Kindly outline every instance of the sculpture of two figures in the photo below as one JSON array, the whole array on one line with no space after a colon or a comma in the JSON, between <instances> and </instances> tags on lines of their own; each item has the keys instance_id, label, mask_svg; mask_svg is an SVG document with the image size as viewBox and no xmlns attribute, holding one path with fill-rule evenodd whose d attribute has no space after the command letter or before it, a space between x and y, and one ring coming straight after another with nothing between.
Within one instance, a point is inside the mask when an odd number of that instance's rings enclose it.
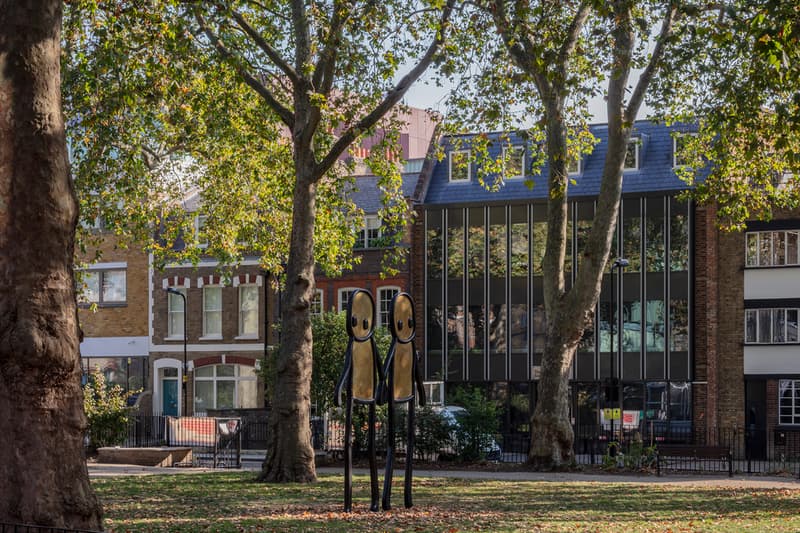
<instances>
[{"instance_id":1,"label":"sculpture of two figures","mask_svg":"<svg viewBox=\"0 0 800 533\"><path fill-rule=\"evenodd\" d=\"M389 312L389 327L392 338L389 350L383 365L374 340L375 318L375 306L373 297L368 291L360 289L351 294L347 310L347 330L350 337L345 355L344 369L335 391L335 404L341 407L341 394L345 391L345 469L344 508L348 513L352 508L352 402L368 405L368 449L371 489L371 511L379 510L379 492L375 443L376 405L388 402L388 417L386 465L382 502L382 509L387 510L391 508L391 489L394 465L395 437L394 416L395 404L408 403L408 420L404 493L405 507L412 507L412 462L414 447L414 430L415 404L425 405L425 398L420 365L414 343L416 326L413 300L407 293L398 293L391 301Z\"/></svg>"}]
</instances>

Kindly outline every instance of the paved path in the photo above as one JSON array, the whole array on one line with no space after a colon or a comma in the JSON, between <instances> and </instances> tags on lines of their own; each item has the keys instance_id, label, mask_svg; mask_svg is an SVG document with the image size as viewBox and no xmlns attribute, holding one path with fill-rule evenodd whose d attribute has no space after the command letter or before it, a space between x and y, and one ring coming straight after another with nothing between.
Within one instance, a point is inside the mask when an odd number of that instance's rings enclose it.
<instances>
[{"instance_id":1,"label":"paved path","mask_svg":"<svg viewBox=\"0 0 800 533\"><path fill-rule=\"evenodd\" d=\"M574 473L547 473L522 471L508 472L498 472L467 470L415 470L414 475L421 477L440 477L445 478L553 482L575 482L653 484L689 486L710 486L744 488L776 488L800 490L800 482L796 478L769 476L735 476L731 479L725 475L674 475L659 477L651 475L625 475ZM89 474L91 478L138 475L210 473L231 471L223 469L172 467L171 468L92 463L88 463ZM321 467L316 469L319 474L341 474L343 470L337 467ZM244 471L257 471L261 466L256 463L245 463ZM364 475L368 473L366 469L355 468L353 473ZM403 477L403 470L397 470L395 475L398 479Z\"/></svg>"}]
</instances>

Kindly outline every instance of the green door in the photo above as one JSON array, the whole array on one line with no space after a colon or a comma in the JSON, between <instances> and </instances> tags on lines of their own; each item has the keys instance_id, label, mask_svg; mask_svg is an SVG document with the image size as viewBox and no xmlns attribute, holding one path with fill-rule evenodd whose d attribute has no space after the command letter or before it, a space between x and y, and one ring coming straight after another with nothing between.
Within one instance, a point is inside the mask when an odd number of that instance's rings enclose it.
<instances>
[{"instance_id":1,"label":"green door","mask_svg":"<svg viewBox=\"0 0 800 533\"><path fill-rule=\"evenodd\" d=\"M178 379L162 379L162 386L163 395L162 408L162 413L167 416L178 416Z\"/></svg>"}]
</instances>

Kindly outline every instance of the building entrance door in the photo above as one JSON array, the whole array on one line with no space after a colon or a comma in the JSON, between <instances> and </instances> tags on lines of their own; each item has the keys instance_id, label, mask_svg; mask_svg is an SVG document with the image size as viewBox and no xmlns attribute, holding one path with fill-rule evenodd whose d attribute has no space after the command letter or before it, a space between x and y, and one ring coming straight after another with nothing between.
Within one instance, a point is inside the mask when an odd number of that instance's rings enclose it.
<instances>
[{"instance_id":1,"label":"building entrance door","mask_svg":"<svg viewBox=\"0 0 800 533\"><path fill-rule=\"evenodd\" d=\"M162 379L162 413L167 416L178 416L178 380L173 378Z\"/></svg>"},{"instance_id":2,"label":"building entrance door","mask_svg":"<svg viewBox=\"0 0 800 533\"><path fill-rule=\"evenodd\" d=\"M767 446L766 411L766 381L762 379L745 381L745 405L746 409L745 414L746 433L745 438L747 458L752 459L766 459Z\"/></svg>"}]
</instances>

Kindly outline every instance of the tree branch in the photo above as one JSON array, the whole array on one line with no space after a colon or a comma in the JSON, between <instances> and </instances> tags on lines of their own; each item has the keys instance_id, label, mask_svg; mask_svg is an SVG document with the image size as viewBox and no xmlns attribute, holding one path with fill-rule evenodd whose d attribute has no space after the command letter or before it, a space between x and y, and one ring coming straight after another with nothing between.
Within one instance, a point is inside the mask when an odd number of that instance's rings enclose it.
<instances>
[{"instance_id":1,"label":"tree branch","mask_svg":"<svg viewBox=\"0 0 800 533\"><path fill-rule=\"evenodd\" d=\"M232 16L240 27L281 71L294 83L298 82L299 78L296 72L280 55L247 21L241 14L231 9Z\"/></svg>"},{"instance_id":2,"label":"tree branch","mask_svg":"<svg viewBox=\"0 0 800 533\"><path fill-rule=\"evenodd\" d=\"M559 76L562 80L566 78L566 74L568 67L569 58L575 49L578 39L590 12L590 3L582 2L569 27L567 37L559 51L557 64Z\"/></svg>"},{"instance_id":3,"label":"tree branch","mask_svg":"<svg viewBox=\"0 0 800 533\"><path fill-rule=\"evenodd\" d=\"M292 25L295 35L295 71L302 73L310 56L310 39L308 15L306 11L305 4L302 0L292 0ZM295 84L296 88L299 86Z\"/></svg>"},{"instance_id":4,"label":"tree branch","mask_svg":"<svg viewBox=\"0 0 800 533\"><path fill-rule=\"evenodd\" d=\"M352 0L348 0L344 2L335 1L333 5L333 10L329 27L328 40L317 62L312 81L314 89L319 93L327 95L332 87L337 55L338 50L341 40L342 29L344 25L353 13L353 4Z\"/></svg>"},{"instance_id":5,"label":"tree branch","mask_svg":"<svg viewBox=\"0 0 800 533\"><path fill-rule=\"evenodd\" d=\"M625 119L624 110L625 92L630 71L634 42L630 9L621 2L615 2L615 11L612 15L616 21L612 32L613 44L611 72L609 78L607 101L607 107L609 130L621 128L620 119ZM617 12L618 8L622 12Z\"/></svg>"},{"instance_id":6,"label":"tree branch","mask_svg":"<svg viewBox=\"0 0 800 533\"><path fill-rule=\"evenodd\" d=\"M228 49L221 40L208 26L204 18L196 8L194 14L197 21L202 32L207 36L218 52L223 58L230 62L237 72L247 84L259 94L276 113L288 128L293 129L294 125L294 116L290 109L280 103L270 90L242 66L233 52Z\"/></svg>"},{"instance_id":7,"label":"tree branch","mask_svg":"<svg viewBox=\"0 0 800 533\"><path fill-rule=\"evenodd\" d=\"M514 31L520 25L518 21L511 21L505 8L505 0L495 0L491 12L493 19L503 41L512 58L522 70L533 77L542 98L546 98L552 92L552 87L545 74L536 64L533 58L535 54L534 51L536 47L527 32ZM524 4L523 0L518 0L518 4Z\"/></svg>"},{"instance_id":8,"label":"tree branch","mask_svg":"<svg viewBox=\"0 0 800 533\"><path fill-rule=\"evenodd\" d=\"M423 56L414 68L406 74L373 110L354 125L345 130L322 161L317 165L315 174L318 178L328 171L352 142L363 132L371 128L394 106L399 102L414 82L425 72L436 56L445 40L450 17L456 0L449 0L443 9L438 30L436 35Z\"/></svg>"},{"instance_id":9,"label":"tree branch","mask_svg":"<svg viewBox=\"0 0 800 533\"><path fill-rule=\"evenodd\" d=\"M632 123L635 119L641 106L644 96L664 54L667 42L672 33L673 25L676 17L677 9L673 4L668 9L662 25L656 45L648 63L641 75L632 94L625 111L625 118L626 122Z\"/></svg>"}]
</instances>

